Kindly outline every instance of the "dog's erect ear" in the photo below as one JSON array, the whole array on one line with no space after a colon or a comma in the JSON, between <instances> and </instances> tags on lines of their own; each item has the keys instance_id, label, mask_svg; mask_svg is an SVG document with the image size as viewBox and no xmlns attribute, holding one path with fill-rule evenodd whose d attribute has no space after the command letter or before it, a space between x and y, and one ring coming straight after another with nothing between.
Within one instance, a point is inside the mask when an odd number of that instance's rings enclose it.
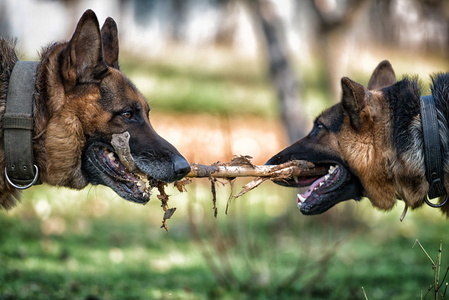
<instances>
[{"instance_id":1,"label":"dog's erect ear","mask_svg":"<svg viewBox=\"0 0 449 300\"><path fill-rule=\"evenodd\" d=\"M356 130L358 130L361 128L363 120L362 111L366 104L370 94L368 90L362 85L353 81L346 77L341 78L342 94L342 104L347 113L349 114L352 127Z\"/></svg>"},{"instance_id":2,"label":"dog's erect ear","mask_svg":"<svg viewBox=\"0 0 449 300\"><path fill-rule=\"evenodd\" d=\"M119 55L119 50L118 31L116 22L112 18L108 17L105 22L101 30L103 49L104 59L108 65L114 68L119 69L119 65L118 61Z\"/></svg>"},{"instance_id":3,"label":"dog's erect ear","mask_svg":"<svg viewBox=\"0 0 449 300\"><path fill-rule=\"evenodd\" d=\"M373 73L369 81L367 86L369 90L378 89L386 87L392 85L397 82L396 78L395 73L389 61L385 60L379 63L379 64L373 72Z\"/></svg>"},{"instance_id":4,"label":"dog's erect ear","mask_svg":"<svg viewBox=\"0 0 449 300\"><path fill-rule=\"evenodd\" d=\"M78 23L76 29L63 54L64 62L62 66L62 71L64 78L68 83L73 85L79 82L85 82L96 81L105 71L107 67L103 59L103 54L102 43L98 20L95 14L92 10L87 10L82 16Z\"/></svg>"}]
</instances>

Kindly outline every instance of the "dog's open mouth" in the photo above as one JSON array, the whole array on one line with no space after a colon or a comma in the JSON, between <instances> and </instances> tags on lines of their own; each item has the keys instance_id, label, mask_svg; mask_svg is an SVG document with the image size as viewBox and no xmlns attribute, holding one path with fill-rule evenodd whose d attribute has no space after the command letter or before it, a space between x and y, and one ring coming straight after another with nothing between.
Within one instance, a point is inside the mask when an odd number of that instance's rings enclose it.
<instances>
[{"instance_id":1,"label":"dog's open mouth","mask_svg":"<svg viewBox=\"0 0 449 300\"><path fill-rule=\"evenodd\" d=\"M317 169L323 170L323 166L326 166L327 172L318 172L310 176L295 176L283 182L275 182L282 185L292 187L309 187L305 192L297 194L297 204L303 214L310 215L323 213L338 203L350 199L360 200L363 189L357 178L350 173L345 166L335 163L327 163L325 164L315 164Z\"/></svg>"},{"instance_id":2,"label":"dog's open mouth","mask_svg":"<svg viewBox=\"0 0 449 300\"><path fill-rule=\"evenodd\" d=\"M329 206L330 202L328 201L322 201L332 196L332 192L338 189L346 180L347 176L347 172L345 168L338 165L330 165L327 174L317 179L313 178L305 178L305 181L309 180L313 180L306 192L297 194L297 203L302 212L307 212L312 211L315 209L326 210L330 208L333 204Z\"/></svg>"},{"instance_id":3,"label":"dog's open mouth","mask_svg":"<svg viewBox=\"0 0 449 300\"><path fill-rule=\"evenodd\" d=\"M130 172L126 170L125 166L121 163L117 154L111 149L108 146L100 144L94 144L89 147L85 153L87 162L84 166L89 180L92 184L102 184L110 187L120 196L125 199L134 202L144 204L150 200L150 189L158 182L155 179L154 182L145 175L138 172ZM149 180L148 187L145 180Z\"/></svg>"}]
</instances>

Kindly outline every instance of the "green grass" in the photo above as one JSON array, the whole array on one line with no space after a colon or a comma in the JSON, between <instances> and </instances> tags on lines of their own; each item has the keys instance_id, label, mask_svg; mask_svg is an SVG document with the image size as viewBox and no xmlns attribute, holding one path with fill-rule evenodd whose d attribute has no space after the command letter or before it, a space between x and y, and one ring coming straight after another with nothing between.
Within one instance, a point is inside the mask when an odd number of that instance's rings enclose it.
<instances>
[{"instance_id":1,"label":"green grass","mask_svg":"<svg viewBox=\"0 0 449 300\"><path fill-rule=\"evenodd\" d=\"M45 186L34 187L24 192L22 203L10 212L0 211L0 299L285 299L364 299L362 286L369 299L420 299L434 280L432 265L419 247L412 247L418 238L434 260L437 256L439 245L443 240L442 271L449 266L447 243L447 220L435 210L428 207L408 214L403 223L399 222L402 204L387 213L377 212L366 199L359 203L352 201L338 205L320 216L302 216L296 206L293 191L267 183L231 203L228 215L224 214L230 186L218 187L218 218L214 220L208 180L200 180L188 186L189 192L182 194L170 188L170 204L178 209L168 222L169 234L160 228L163 213L155 194L148 205L142 206L123 201L107 188L91 187L79 192ZM143 63L128 59L122 60L122 69L136 84L150 102L153 109L168 112L258 115L270 118L277 116L276 96L260 68L251 64L230 65L219 70L201 64L189 63L180 68L174 63L152 61ZM322 82L320 72L310 71L304 79L306 106L304 110L314 114L332 102Z\"/></svg>"},{"instance_id":2,"label":"green grass","mask_svg":"<svg viewBox=\"0 0 449 300\"><path fill-rule=\"evenodd\" d=\"M170 188L170 204L178 208L169 223L169 234L160 229L162 210L154 194L148 206L135 205L120 199L106 188L89 188L80 192L41 186L25 192L22 205L10 212L0 215L0 299L92 299L290 299L298 297L302 299L363 299L362 285L370 299L418 299L433 281L433 272L430 262L419 247L411 248L418 238L430 255L436 258L440 240L444 240L442 270L449 266L448 253L445 249L444 239L447 234L446 220L430 208L408 214L403 223L399 223L400 207L387 214L376 212L366 199L360 203L350 202L334 207L330 213L314 217L303 217L295 207L294 198L290 191L267 183L243 197L231 203L228 215L224 214L229 187L219 187L218 218L214 219L208 186L199 182L188 186L189 192L182 194Z\"/></svg>"}]
</instances>

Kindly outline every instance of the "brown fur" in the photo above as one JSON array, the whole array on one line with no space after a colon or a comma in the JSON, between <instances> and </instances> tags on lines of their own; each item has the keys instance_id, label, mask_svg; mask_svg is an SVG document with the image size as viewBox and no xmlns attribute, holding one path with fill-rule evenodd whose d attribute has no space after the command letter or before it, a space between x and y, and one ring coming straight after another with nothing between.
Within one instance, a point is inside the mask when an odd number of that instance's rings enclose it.
<instances>
[{"instance_id":1,"label":"brown fur","mask_svg":"<svg viewBox=\"0 0 449 300\"><path fill-rule=\"evenodd\" d=\"M16 42L12 40L0 38L0 54L1 52L0 61L0 116L3 116L5 109L7 90L9 79L12 73L13 67L18 60L18 58L14 50ZM19 199L19 195L18 191L10 187L3 176L0 176L0 207L3 207L7 209L15 205L15 199ZM4 162L3 139L3 132L1 129L0 134L0 169L4 170L5 167ZM2 121L0 117L0 126L2 126Z\"/></svg>"},{"instance_id":2,"label":"brown fur","mask_svg":"<svg viewBox=\"0 0 449 300\"><path fill-rule=\"evenodd\" d=\"M157 174L147 162L141 163L142 172L156 178L160 176L168 181L181 177L187 170L186 162L173 147L155 133L148 120L149 107L144 98L136 88L119 70L118 57L118 42L117 27L113 19L108 18L100 31L98 22L94 13L89 10L83 15L70 41L51 45L43 50L37 70L34 104L35 121L34 140L34 151L35 161L40 170L40 179L45 183L77 189L81 189L91 182L109 185L98 180L96 174L88 170L92 168L85 161L87 145L101 143L107 146L113 133L130 132L132 137L131 150L137 158L156 161L165 168L158 167L162 175ZM14 43L0 37L0 117L4 114L5 101L9 78L17 58L14 49ZM0 178L0 206L7 209L14 206L18 193L5 182L2 171ZM0 170L4 170L3 131L0 129ZM123 190L120 185L113 183L111 187L119 191ZM161 158L147 156L149 152L160 154ZM131 112L132 120L127 120L125 112ZM182 165L173 171L175 164ZM127 193L123 192L121 196L126 198Z\"/></svg>"},{"instance_id":3,"label":"brown fur","mask_svg":"<svg viewBox=\"0 0 449 300\"><path fill-rule=\"evenodd\" d=\"M350 175L344 178L345 182L330 192L318 189L310 194L305 194L307 198L298 202L302 212L306 214L321 213L341 201L365 197L369 198L373 205L382 210L389 210L394 207L397 198L402 199L408 207L415 208L422 206L429 187L425 175L421 122L419 112L419 86L414 82L407 79L397 83L392 67L388 61L382 61L374 71L367 88L345 77L341 80L342 90L342 98L341 102L327 109L316 119L314 128L310 134L274 156L269 160L268 164L279 164L292 159L302 159L322 164L339 165L349 171ZM445 92L449 78L446 73L435 77L434 81L441 81L432 89L441 89L434 96L439 94L437 103L440 127L440 138L444 149L448 143L447 130L447 116L449 95ZM302 186L309 185L318 178L302 178L296 183L291 180L281 184L289 186ZM404 122L406 128L401 129L395 128L399 122ZM441 209L448 214L449 204ZM447 159L445 159L445 172L448 173ZM449 183L446 179L446 189L449 190Z\"/></svg>"}]
</instances>

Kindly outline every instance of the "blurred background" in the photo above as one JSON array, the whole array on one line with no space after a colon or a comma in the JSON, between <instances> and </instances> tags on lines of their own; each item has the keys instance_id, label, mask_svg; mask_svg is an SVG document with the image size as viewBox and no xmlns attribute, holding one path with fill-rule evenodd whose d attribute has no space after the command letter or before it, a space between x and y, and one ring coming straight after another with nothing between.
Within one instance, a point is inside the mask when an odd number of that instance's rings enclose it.
<instances>
[{"instance_id":1,"label":"blurred background","mask_svg":"<svg viewBox=\"0 0 449 300\"><path fill-rule=\"evenodd\" d=\"M302 216L296 206L296 191L280 187L268 182L229 204L227 215L228 197L250 180L216 183L218 217L214 218L211 185L207 179L196 179L183 194L169 186L170 206L178 208L168 223L169 233L160 228L164 213L155 192L146 207L124 201L107 188L89 187L80 192L46 186L33 187L23 193L21 204L12 210L0 212L0 299L423 299L438 274L423 249L414 243L418 239L435 264L439 252L441 268L438 284L445 284L443 277L449 264L447 221L437 210L427 207L408 213L403 222L398 221L404 205L400 202L389 214L375 210L367 199L340 204L320 216ZM399 79L404 74L418 74L422 80L424 93L428 93L429 73L446 72L449 62L449 2L444 0L163 0L0 0L0 35L18 38L17 49L22 59L37 60L42 47L56 41L70 39L79 18L86 9L94 9L101 23L110 15L118 22L121 70L136 84L151 105L150 118L154 128L179 149L189 162L207 164L230 161L234 155L251 155L255 164L262 164L273 155L308 132L314 118L326 107L339 101L341 77L347 76L365 85L377 64L386 58L391 62ZM436 293L432 289L426 298L434 298Z\"/></svg>"}]
</instances>

